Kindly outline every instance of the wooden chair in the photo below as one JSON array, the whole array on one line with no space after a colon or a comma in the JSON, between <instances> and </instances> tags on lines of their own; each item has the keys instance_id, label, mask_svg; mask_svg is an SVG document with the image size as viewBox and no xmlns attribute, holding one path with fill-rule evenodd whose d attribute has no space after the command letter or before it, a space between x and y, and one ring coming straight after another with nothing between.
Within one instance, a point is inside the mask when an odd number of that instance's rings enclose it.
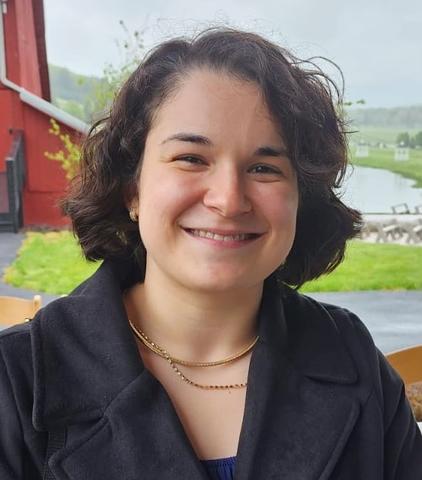
<instances>
[{"instance_id":1,"label":"wooden chair","mask_svg":"<svg viewBox=\"0 0 422 480\"><path fill-rule=\"evenodd\" d=\"M419 218L419 221L413 222L406 222L400 225L403 232L407 234L407 243L411 243L412 242L416 244L420 243L422 240L422 222Z\"/></svg>"},{"instance_id":2,"label":"wooden chair","mask_svg":"<svg viewBox=\"0 0 422 480\"><path fill-rule=\"evenodd\" d=\"M0 326L11 326L18 323L24 322L28 318L32 318L41 307L42 301L40 295L36 295L31 299L25 299L7 296L0 296Z\"/></svg>"},{"instance_id":3,"label":"wooden chair","mask_svg":"<svg viewBox=\"0 0 422 480\"><path fill-rule=\"evenodd\" d=\"M406 385L416 382L422 381L422 345L419 345L402 349L386 355L387 360L391 365L400 375Z\"/></svg>"},{"instance_id":4,"label":"wooden chair","mask_svg":"<svg viewBox=\"0 0 422 480\"><path fill-rule=\"evenodd\" d=\"M400 203L402 204L398 204L391 207L394 214L409 214L410 212L409 208L407 204L408 203Z\"/></svg>"},{"instance_id":5,"label":"wooden chair","mask_svg":"<svg viewBox=\"0 0 422 480\"><path fill-rule=\"evenodd\" d=\"M373 222L371 227L375 229L377 235L376 240L377 243L382 241L386 243L390 241L393 241L401 237L401 231L400 226L397 219L393 219L387 222Z\"/></svg>"}]
</instances>

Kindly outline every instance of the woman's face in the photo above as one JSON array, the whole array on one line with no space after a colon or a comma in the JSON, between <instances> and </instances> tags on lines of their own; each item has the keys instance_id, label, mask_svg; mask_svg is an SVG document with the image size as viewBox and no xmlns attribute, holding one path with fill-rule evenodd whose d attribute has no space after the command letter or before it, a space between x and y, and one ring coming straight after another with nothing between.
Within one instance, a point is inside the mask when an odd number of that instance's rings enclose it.
<instances>
[{"instance_id":1,"label":"woman's face","mask_svg":"<svg viewBox=\"0 0 422 480\"><path fill-rule=\"evenodd\" d=\"M286 258L294 241L298 198L297 180L282 139L257 86L224 74L203 70L196 70L187 75L176 92L163 103L157 112L146 142L140 179L138 204L140 233L147 252L146 280L173 282L189 289L204 291L224 291L259 286Z\"/></svg>"}]
</instances>

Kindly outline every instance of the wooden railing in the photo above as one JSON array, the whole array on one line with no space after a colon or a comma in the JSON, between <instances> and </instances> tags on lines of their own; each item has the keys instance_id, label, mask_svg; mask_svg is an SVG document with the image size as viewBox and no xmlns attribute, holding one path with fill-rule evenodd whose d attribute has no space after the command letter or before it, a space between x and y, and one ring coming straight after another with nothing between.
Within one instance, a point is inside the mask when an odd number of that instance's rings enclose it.
<instances>
[{"instance_id":1,"label":"wooden railing","mask_svg":"<svg viewBox=\"0 0 422 480\"><path fill-rule=\"evenodd\" d=\"M3 177L0 181L2 184L1 188L2 192L2 207L0 214L0 229L4 231L10 231L17 232L22 225L22 194L25 181L25 168L24 147L23 132L17 129L13 134L12 146L6 158L6 171L2 173Z\"/></svg>"}]
</instances>

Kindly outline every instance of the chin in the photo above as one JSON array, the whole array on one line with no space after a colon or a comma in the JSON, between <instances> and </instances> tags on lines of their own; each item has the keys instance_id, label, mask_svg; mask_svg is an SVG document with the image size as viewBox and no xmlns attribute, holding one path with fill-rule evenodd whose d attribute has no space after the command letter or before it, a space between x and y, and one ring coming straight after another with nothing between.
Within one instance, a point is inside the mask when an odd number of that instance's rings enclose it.
<instances>
[{"instance_id":1,"label":"chin","mask_svg":"<svg viewBox=\"0 0 422 480\"><path fill-rule=\"evenodd\" d=\"M203 292L214 293L222 293L235 290L248 289L263 282L264 278L260 279L256 278L256 275L252 276L245 272L240 275L230 275L226 274L215 275L207 274L200 278L196 276L193 278L191 277L186 283L189 289Z\"/></svg>"}]
</instances>

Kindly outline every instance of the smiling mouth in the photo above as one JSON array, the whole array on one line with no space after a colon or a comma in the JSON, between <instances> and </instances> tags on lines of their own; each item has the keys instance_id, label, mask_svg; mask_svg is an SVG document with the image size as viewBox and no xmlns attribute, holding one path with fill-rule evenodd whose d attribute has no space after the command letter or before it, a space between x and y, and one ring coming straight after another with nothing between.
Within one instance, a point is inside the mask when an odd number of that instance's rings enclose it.
<instances>
[{"instance_id":1,"label":"smiling mouth","mask_svg":"<svg viewBox=\"0 0 422 480\"><path fill-rule=\"evenodd\" d=\"M253 233L247 233L229 234L231 235L226 234L222 234L216 233L206 230L198 229L194 229L184 228L185 231L191 235L197 237L209 239L218 241L227 242L240 241L251 240L259 237L263 234Z\"/></svg>"}]
</instances>

